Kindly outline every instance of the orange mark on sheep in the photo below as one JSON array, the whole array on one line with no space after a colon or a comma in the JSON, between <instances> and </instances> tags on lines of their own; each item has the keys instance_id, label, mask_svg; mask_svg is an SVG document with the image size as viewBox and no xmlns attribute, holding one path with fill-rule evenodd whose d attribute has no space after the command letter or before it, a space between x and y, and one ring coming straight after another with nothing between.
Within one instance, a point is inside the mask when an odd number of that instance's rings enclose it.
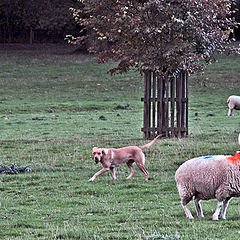
<instances>
[{"instance_id":1,"label":"orange mark on sheep","mask_svg":"<svg viewBox=\"0 0 240 240\"><path fill-rule=\"evenodd\" d=\"M233 163L235 163L240 162L240 152L238 152L238 154L237 152L235 156L231 156L226 159Z\"/></svg>"}]
</instances>

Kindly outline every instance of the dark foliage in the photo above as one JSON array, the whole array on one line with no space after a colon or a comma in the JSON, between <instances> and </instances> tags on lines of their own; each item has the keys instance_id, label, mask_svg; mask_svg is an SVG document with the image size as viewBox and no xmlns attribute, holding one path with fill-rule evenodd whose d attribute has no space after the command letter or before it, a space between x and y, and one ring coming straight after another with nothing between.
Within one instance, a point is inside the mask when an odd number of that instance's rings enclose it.
<instances>
[{"instance_id":1,"label":"dark foliage","mask_svg":"<svg viewBox=\"0 0 240 240\"><path fill-rule=\"evenodd\" d=\"M239 50L231 44L229 36L236 25L232 17L232 12L231 7L232 1L228 0L201 0L195 1L181 0L95 0L82 0L84 9L74 9L74 16L76 20L80 25L85 27L86 37L81 37L74 39L73 43L80 44L88 38L95 39L88 51L96 52L98 44L95 42L107 42L105 49L99 52L99 61L104 62L112 59L119 62L116 68L111 69L111 72L125 72L134 67L141 71L149 70L169 74L177 73L183 69L191 72L202 71L206 65L214 61L214 56L216 52L221 53L235 53Z\"/></svg>"},{"instance_id":2,"label":"dark foliage","mask_svg":"<svg viewBox=\"0 0 240 240\"><path fill-rule=\"evenodd\" d=\"M31 42L39 40L48 40L59 39L64 40L65 34L75 33L80 30L75 21L69 8L75 7L76 8L81 8L82 4L76 0L43 0L39 1L33 0L0 0L0 41L9 42L26 41L26 40Z\"/></svg>"}]
</instances>

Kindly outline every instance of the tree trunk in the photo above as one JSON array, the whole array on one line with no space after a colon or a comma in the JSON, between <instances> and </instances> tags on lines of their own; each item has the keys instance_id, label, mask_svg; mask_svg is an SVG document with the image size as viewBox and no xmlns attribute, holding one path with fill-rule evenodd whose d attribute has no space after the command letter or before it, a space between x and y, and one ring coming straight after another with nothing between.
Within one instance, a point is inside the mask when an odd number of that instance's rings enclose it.
<instances>
[{"instance_id":1,"label":"tree trunk","mask_svg":"<svg viewBox=\"0 0 240 240\"><path fill-rule=\"evenodd\" d=\"M30 28L30 35L29 42L32 46L33 43L34 37L34 32L32 28Z\"/></svg>"}]
</instances>

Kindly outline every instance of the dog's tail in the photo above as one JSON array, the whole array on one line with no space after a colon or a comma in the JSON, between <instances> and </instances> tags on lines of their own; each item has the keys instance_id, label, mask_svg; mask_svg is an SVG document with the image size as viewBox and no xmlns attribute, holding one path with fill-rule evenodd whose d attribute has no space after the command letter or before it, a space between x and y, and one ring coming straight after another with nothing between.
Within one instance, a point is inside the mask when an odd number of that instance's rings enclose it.
<instances>
[{"instance_id":1,"label":"dog's tail","mask_svg":"<svg viewBox=\"0 0 240 240\"><path fill-rule=\"evenodd\" d=\"M158 135L158 136L154 138L151 142L145 145L141 146L138 147L142 150L143 150L150 147L151 146L160 138L162 137L162 135Z\"/></svg>"}]
</instances>

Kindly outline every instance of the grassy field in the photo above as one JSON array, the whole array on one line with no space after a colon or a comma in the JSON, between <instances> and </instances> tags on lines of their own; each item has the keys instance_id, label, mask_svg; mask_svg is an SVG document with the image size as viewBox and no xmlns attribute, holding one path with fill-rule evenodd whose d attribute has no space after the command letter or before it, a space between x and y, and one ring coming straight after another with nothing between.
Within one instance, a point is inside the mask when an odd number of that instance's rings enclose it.
<instances>
[{"instance_id":1,"label":"grassy field","mask_svg":"<svg viewBox=\"0 0 240 240\"><path fill-rule=\"evenodd\" d=\"M189 137L184 139L167 139L161 140L145 152L146 158L146 167L150 175L150 182L144 182L144 176L140 171L130 180L125 179L129 172L128 168L123 165L117 169L117 180L113 181L108 172L91 183L87 180L100 169L100 165L95 165L91 155L92 146L117 147L129 145L141 145L145 143L142 139L143 105L140 100L143 95L143 79L135 71L124 75L109 76L107 72L112 64L98 65L94 58L72 53L72 49L56 46L38 47L30 48L26 46L0 46L0 164L27 165L34 169L32 173L13 175L0 175L0 239L82 239L110 240L120 239L143 240L160 239L174 240L201 239L240 239L239 225L240 215L239 199L233 199L228 209L227 220L215 222L210 219L216 207L216 200L202 202L205 218L201 220L197 219L190 221L186 219L181 206L174 179L175 172L179 165L191 157L209 154L233 154L240 148L237 144L237 137L240 130L240 112L235 111L233 117L227 117L227 97L231 94L240 95L240 56L219 57L218 63L209 66L203 75L190 75ZM190 207L195 216L194 206L191 202Z\"/></svg>"}]
</instances>

